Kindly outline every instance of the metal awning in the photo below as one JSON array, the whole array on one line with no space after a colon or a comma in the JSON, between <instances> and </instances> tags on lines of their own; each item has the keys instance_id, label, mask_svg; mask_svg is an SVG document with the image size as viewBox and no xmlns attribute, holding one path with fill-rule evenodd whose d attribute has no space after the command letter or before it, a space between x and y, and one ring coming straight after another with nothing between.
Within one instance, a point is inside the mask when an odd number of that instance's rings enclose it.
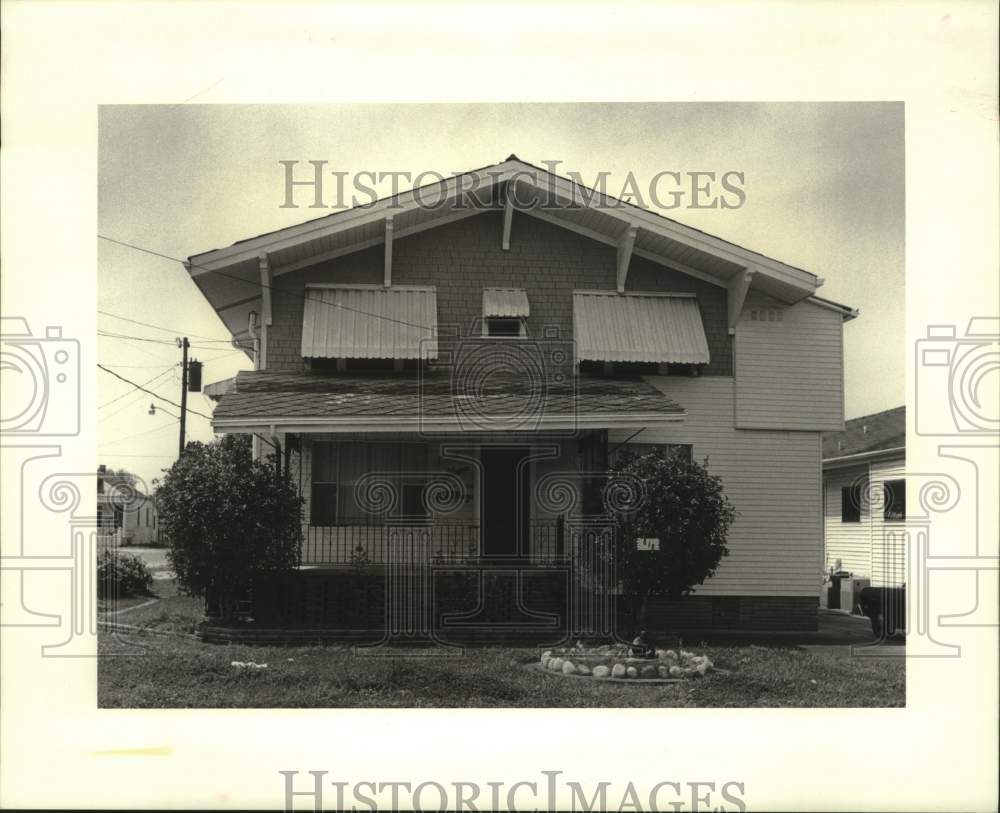
<instances>
[{"instance_id":1,"label":"metal awning","mask_svg":"<svg viewBox=\"0 0 1000 813\"><path fill-rule=\"evenodd\" d=\"M529 304L525 290L518 288L484 288L483 293L483 318L500 317L508 317L527 318L529 314Z\"/></svg>"},{"instance_id":2,"label":"metal awning","mask_svg":"<svg viewBox=\"0 0 1000 813\"><path fill-rule=\"evenodd\" d=\"M683 364L708 364L710 355L696 296L687 294L619 293L600 291L575 291L574 296L574 335L578 361L678 363Z\"/></svg>"},{"instance_id":3,"label":"metal awning","mask_svg":"<svg viewBox=\"0 0 1000 813\"><path fill-rule=\"evenodd\" d=\"M437 309L436 288L400 286L386 288L381 286L318 286L307 286L303 318L301 355L306 358L388 359L437 359Z\"/></svg>"}]
</instances>

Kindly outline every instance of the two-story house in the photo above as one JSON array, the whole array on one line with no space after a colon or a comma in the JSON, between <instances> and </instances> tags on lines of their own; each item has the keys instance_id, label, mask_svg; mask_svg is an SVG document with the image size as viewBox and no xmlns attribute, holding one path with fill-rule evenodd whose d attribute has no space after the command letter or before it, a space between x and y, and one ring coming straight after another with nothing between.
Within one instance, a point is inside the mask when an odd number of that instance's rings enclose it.
<instances>
[{"instance_id":1,"label":"two-story house","mask_svg":"<svg viewBox=\"0 0 1000 813\"><path fill-rule=\"evenodd\" d=\"M649 624L666 612L675 624L748 628L815 628L822 559L821 432L843 428L843 326L857 311L816 296L822 282L815 275L574 183L512 157L497 165L190 257L188 272L237 340L254 347L255 370L241 373L221 397L212 421L219 432L253 433L257 454L276 452L300 486L305 505L303 563L335 567L354 563L437 562L471 556L539 563L572 554L585 534L599 532L607 510L600 488L608 461L626 447L705 457L739 513L719 572L679 606L651 605Z\"/></svg>"}]
</instances>

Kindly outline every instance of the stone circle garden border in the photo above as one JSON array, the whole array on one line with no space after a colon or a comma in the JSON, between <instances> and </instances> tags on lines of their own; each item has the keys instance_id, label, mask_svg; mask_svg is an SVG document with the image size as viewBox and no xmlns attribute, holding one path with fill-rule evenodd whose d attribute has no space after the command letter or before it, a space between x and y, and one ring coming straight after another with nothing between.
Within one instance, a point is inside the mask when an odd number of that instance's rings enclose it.
<instances>
[{"instance_id":1,"label":"stone circle garden border","mask_svg":"<svg viewBox=\"0 0 1000 813\"><path fill-rule=\"evenodd\" d=\"M681 683L693 678L703 678L712 672L718 671L707 655L700 655L682 650L656 650L644 645L638 648L620 644L585 648L578 642L577 646L545 651L538 662L524 664L527 669L555 676L609 682L650 685Z\"/></svg>"}]
</instances>

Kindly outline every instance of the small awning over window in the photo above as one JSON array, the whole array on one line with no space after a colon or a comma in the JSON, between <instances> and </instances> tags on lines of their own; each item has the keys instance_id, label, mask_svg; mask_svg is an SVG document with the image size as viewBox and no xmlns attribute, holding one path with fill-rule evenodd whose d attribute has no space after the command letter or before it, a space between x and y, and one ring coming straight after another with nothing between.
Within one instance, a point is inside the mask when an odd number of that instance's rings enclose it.
<instances>
[{"instance_id":1,"label":"small awning over window","mask_svg":"<svg viewBox=\"0 0 1000 813\"><path fill-rule=\"evenodd\" d=\"M507 317L516 318L527 318L529 314L529 304L525 290L517 288L485 288L483 292L483 318Z\"/></svg>"},{"instance_id":2,"label":"small awning over window","mask_svg":"<svg viewBox=\"0 0 1000 813\"><path fill-rule=\"evenodd\" d=\"M309 358L385 359L437 359L437 310L436 289L432 287L330 286L307 286L302 328L302 357Z\"/></svg>"},{"instance_id":3,"label":"small awning over window","mask_svg":"<svg viewBox=\"0 0 1000 813\"><path fill-rule=\"evenodd\" d=\"M693 295L661 294L622 294L600 291L592 292L576 291L574 295L574 334L578 361L635 362L705 364L709 363L709 350L697 300Z\"/></svg>"}]
</instances>

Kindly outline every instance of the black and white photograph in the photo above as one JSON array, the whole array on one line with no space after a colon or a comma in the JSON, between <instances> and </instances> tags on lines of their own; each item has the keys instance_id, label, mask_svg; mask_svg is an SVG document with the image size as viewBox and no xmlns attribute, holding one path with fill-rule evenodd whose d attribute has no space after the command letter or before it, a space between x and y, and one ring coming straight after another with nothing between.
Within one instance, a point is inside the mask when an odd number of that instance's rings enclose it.
<instances>
[{"instance_id":1,"label":"black and white photograph","mask_svg":"<svg viewBox=\"0 0 1000 813\"><path fill-rule=\"evenodd\" d=\"M5 95L2 369L3 667L0 804L14 808L374 810L996 810L1000 415L996 8L977 2L841 8L773 3L599 7L395 5L252 4L4 4Z\"/></svg>"},{"instance_id":2,"label":"black and white photograph","mask_svg":"<svg viewBox=\"0 0 1000 813\"><path fill-rule=\"evenodd\" d=\"M99 703L110 707L277 706L904 706L905 434L901 353L903 314L903 118L900 104L590 104L572 105L411 105L303 107L103 107L100 114L99 441L102 514ZM427 122L424 136L397 144L399 121ZM141 659L112 657L138 643L148 650ZM441 129L464 137L429 149ZM854 191L867 182L881 191L859 202ZM162 173L194 183L162 188ZM462 155L469 167L442 170Z\"/></svg>"}]
</instances>

